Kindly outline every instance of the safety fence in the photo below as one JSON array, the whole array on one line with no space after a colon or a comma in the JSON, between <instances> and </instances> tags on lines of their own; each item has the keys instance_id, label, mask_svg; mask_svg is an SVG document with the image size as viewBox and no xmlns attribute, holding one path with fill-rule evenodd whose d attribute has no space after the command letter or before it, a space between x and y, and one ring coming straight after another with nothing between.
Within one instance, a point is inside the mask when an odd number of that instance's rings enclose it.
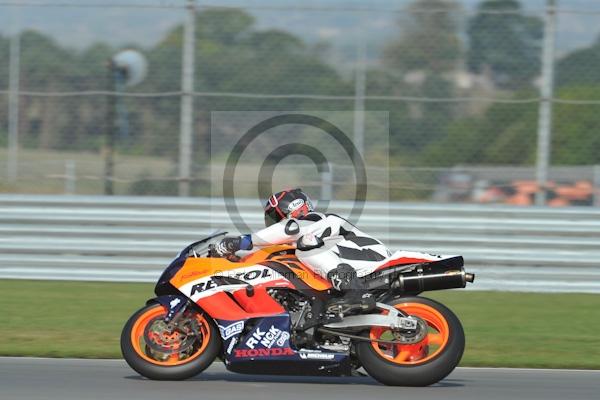
<instances>
[{"instance_id":1,"label":"safety fence","mask_svg":"<svg viewBox=\"0 0 600 400\"><path fill-rule=\"evenodd\" d=\"M244 199L234 202L240 212L234 215L222 199L201 198L58 196L0 195L0 278L19 279L84 280L148 282L154 281L179 250L189 243L218 230L236 231L241 220L252 230L262 228L263 218L259 200ZM600 211L590 208L554 208L368 202L357 222L361 229L383 240L392 249L423 251L438 254L459 254L464 256L467 270L478 274L473 289L600 293ZM349 216L357 206L351 202L336 201L328 204L328 211Z\"/></svg>"},{"instance_id":2,"label":"safety fence","mask_svg":"<svg viewBox=\"0 0 600 400\"><path fill-rule=\"evenodd\" d=\"M600 124L600 73L598 40L600 13L597 3L576 1L457 0L357 1L242 1L82 0L74 1L15 0L0 2L0 157L1 191L13 193L61 193L139 195L210 195L192 183L207 180L205 165L227 158L228 148L211 147L216 137L231 141L236 132L234 119L217 125L210 123L215 111L308 112L348 111L346 134L365 158L367 168L392 167L391 182L403 184L403 189L390 191L391 200L437 200L430 186L447 184L450 192L463 178L440 180L438 174L422 172L428 169L449 170L457 166L531 169L528 180L538 181L535 187L512 186L513 177L490 182L490 188L509 187L495 196L510 197L517 191L520 205L531 201L523 198L542 192L556 205L591 203L593 179L581 179L575 168L559 181L551 174L552 167L580 166L591 169L600 163L600 149L594 128ZM382 161L380 143L372 132L383 129L369 117L369 112L387 112L388 156ZM147 60L140 76L114 58L124 49L135 50ZM249 154L249 162L262 162L258 154ZM404 170L416 178L402 182ZM287 159L281 165L293 168Z\"/></svg>"}]
</instances>

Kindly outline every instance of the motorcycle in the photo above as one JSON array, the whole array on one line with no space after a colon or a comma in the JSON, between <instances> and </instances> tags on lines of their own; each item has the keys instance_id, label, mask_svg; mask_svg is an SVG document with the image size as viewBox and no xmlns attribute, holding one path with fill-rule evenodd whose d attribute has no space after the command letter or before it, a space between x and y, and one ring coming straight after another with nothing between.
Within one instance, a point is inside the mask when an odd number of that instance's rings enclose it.
<instances>
[{"instance_id":1,"label":"motorcycle","mask_svg":"<svg viewBox=\"0 0 600 400\"><path fill-rule=\"evenodd\" d=\"M474 275L464 271L462 257L408 252L395 252L363 279L370 294L376 298L376 311L347 315L341 311L332 313L327 306L328 301L339 295L327 280L315 274L295 256L295 247L286 245L264 247L243 257L219 258L210 257L212 248L227 232L222 232L193 243L182 250L162 274L155 288L156 297L151 299L126 322L121 335L121 352L128 365L144 377L156 380L183 380L199 374L219 357L230 372L258 374L348 376L363 374L361 367L373 378L386 385L425 386L438 382L452 372L461 359L465 345L464 331L456 314L438 302L418 295L425 291L461 288L474 281Z\"/></svg>"}]
</instances>

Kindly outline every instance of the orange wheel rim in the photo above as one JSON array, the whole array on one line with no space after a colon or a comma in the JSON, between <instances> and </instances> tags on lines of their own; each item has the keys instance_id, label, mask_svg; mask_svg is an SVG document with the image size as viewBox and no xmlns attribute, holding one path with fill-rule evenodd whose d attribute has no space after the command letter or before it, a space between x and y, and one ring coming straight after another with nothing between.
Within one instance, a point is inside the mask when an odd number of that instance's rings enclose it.
<instances>
[{"instance_id":1,"label":"orange wheel rim","mask_svg":"<svg viewBox=\"0 0 600 400\"><path fill-rule=\"evenodd\" d=\"M158 305L147 310L142 314L138 318L133 325L130 339L136 354L145 360L153 364L164 366L175 366L185 364L199 357L205 350L210 340L210 330L208 326L208 322L203 315L194 312L192 316L198 324L201 337L196 338L196 341L200 341L199 346L196 342L190 352L186 350L181 352L177 351L181 345L181 340L186 336L178 332L161 332L160 334L152 333L152 339L161 342L169 342L171 348L169 353L162 353L156 350L152 350L146 342L146 332L150 325L159 321L167 315L167 311L162 305Z\"/></svg>"},{"instance_id":2,"label":"orange wheel rim","mask_svg":"<svg viewBox=\"0 0 600 400\"><path fill-rule=\"evenodd\" d=\"M395 364L408 365L415 365L424 363L432 359L442 352L448 343L450 333L448 323L444 316L434 308L425 304L408 302L395 305L395 308L400 310L410 315L420 318L427 324L428 332L421 341L413 344L391 344L376 342L371 342L372 346L379 356ZM373 327L370 331L370 339L394 340L392 332L389 328L379 327Z\"/></svg>"}]
</instances>

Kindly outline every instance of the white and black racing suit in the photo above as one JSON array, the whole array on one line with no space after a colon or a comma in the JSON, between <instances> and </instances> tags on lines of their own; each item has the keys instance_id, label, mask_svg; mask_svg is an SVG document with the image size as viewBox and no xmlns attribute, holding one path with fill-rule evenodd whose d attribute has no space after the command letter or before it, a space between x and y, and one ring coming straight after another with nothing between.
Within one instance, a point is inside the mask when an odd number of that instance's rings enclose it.
<instances>
[{"instance_id":1,"label":"white and black racing suit","mask_svg":"<svg viewBox=\"0 0 600 400\"><path fill-rule=\"evenodd\" d=\"M356 272L356 276L361 277L373 272L391 253L382 242L363 232L346 220L334 214L324 214L316 212L311 212L299 219L286 219L250 235L252 245L259 246L296 243L297 248L296 253L297 257L317 274L327 279L331 279L335 288L340 289L332 277L332 272L342 265L346 268L350 267Z\"/></svg>"},{"instance_id":2,"label":"white and black racing suit","mask_svg":"<svg viewBox=\"0 0 600 400\"><path fill-rule=\"evenodd\" d=\"M296 244L296 257L317 274L331 281L333 287L343 293L342 297L330 301L328 310L337 310L341 313L358 308L368 310L375 308L375 302L368 292L365 283L360 278L373 272L390 257L391 253L382 242L368 235L346 220L334 214L326 214L315 212L310 212L300 218L284 219L266 228L254 233L235 237L225 237L213 249L217 257L232 254L239 250L251 250L255 245L259 247L282 244Z\"/></svg>"}]
</instances>

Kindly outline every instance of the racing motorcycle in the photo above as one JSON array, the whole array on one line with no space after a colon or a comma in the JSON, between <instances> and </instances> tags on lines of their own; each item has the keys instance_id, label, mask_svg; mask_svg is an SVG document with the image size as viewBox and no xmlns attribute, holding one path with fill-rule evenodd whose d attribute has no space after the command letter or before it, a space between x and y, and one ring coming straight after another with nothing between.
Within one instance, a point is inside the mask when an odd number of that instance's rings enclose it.
<instances>
[{"instance_id":1,"label":"racing motorcycle","mask_svg":"<svg viewBox=\"0 0 600 400\"><path fill-rule=\"evenodd\" d=\"M296 257L294 247L285 245L266 247L241 257L227 259L210 257L212 246L227 233L223 231L185 247L161 275L155 288L156 297L151 299L126 322L121 335L121 349L126 362L141 375L154 380L183 380L199 374L219 357L229 371L256 374L349 376L364 374L361 368L378 381L386 385L425 386L438 382L452 372L461 359L465 344L465 337L460 321L453 312L438 302L418 295L425 291L465 287L467 283L474 281L474 275L464 271L462 256L441 256L409 252L396 252L386 259L369 275L362 277L370 294L376 298L376 310L350 315L331 311L327 306L328 301L339 295L328 281L315 274Z\"/></svg>"}]
</instances>

